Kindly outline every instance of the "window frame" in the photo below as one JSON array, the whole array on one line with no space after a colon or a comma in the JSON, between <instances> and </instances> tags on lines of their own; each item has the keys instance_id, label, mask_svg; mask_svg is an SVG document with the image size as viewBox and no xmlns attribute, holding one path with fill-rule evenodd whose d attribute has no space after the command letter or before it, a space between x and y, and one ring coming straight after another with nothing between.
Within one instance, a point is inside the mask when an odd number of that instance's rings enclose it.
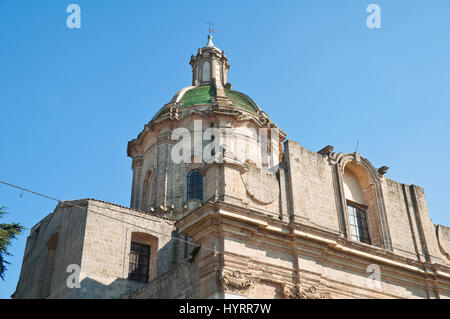
<instances>
[{"instance_id":1,"label":"window frame","mask_svg":"<svg viewBox=\"0 0 450 319\"><path fill-rule=\"evenodd\" d=\"M368 211L368 206L361 204L355 202L347 199L346 202L347 217L349 233L348 238L353 241L369 245L372 245L371 240L368 216L367 209ZM354 209L355 213L354 215L351 215L350 208L351 207ZM367 236L364 235L364 231L366 232ZM355 232L352 231L353 227L355 230ZM362 213L358 215L358 211ZM362 219L361 216L365 216Z\"/></svg>"},{"instance_id":2,"label":"window frame","mask_svg":"<svg viewBox=\"0 0 450 319\"><path fill-rule=\"evenodd\" d=\"M151 256L151 245L142 243L135 241L131 241L130 249L129 253L129 257L128 280L143 283L148 283L150 278ZM139 271L135 273L136 269L146 270L144 273ZM146 252L142 251L145 247ZM132 256L136 256L136 257L132 259ZM145 257L143 262L143 257ZM146 257L146 262L144 261Z\"/></svg>"},{"instance_id":3,"label":"window frame","mask_svg":"<svg viewBox=\"0 0 450 319\"><path fill-rule=\"evenodd\" d=\"M186 200L196 199L202 201L204 200L204 177L200 169L192 169L187 175ZM192 181L193 175L194 174L199 174L195 176L201 177L199 181ZM191 188L194 187L194 189Z\"/></svg>"}]
</instances>

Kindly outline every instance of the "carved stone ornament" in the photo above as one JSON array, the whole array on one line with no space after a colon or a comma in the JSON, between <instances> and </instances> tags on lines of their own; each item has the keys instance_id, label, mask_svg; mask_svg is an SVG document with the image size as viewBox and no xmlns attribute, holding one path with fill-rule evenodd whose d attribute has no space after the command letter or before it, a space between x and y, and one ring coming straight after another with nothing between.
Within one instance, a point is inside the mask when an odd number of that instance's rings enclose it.
<instances>
[{"instance_id":1,"label":"carved stone ornament","mask_svg":"<svg viewBox=\"0 0 450 319\"><path fill-rule=\"evenodd\" d=\"M278 181L275 174L268 170L262 169L252 166L248 166L241 174L242 180L247 191L250 196L255 200L263 204L267 205L273 202L278 198L279 194L279 188Z\"/></svg>"},{"instance_id":2,"label":"carved stone ornament","mask_svg":"<svg viewBox=\"0 0 450 319\"><path fill-rule=\"evenodd\" d=\"M317 287L313 286L308 287L308 288L300 286L301 287L289 287L285 286L283 290L283 294L285 298L296 299L332 299L331 295L327 292L322 289L318 289Z\"/></svg>"},{"instance_id":3,"label":"carved stone ornament","mask_svg":"<svg viewBox=\"0 0 450 319\"><path fill-rule=\"evenodd\" d=\"M387 172L389 169L389 167L385 166L383 166L379 168L378 171L379 175L384 176Z\"/></svg>"},{"instance_id":4,"label":"carved stone ornament","mask_svg":"<svg viewBox=\"0 0 450 319\"><path fill-rule=\"evenodd\" d=\"M237 292L244 293L250 289L255 283L255 279L247 275L243 275L238 269L234 271L224 271L222 275L222 282L226 291L233 292Z\"/></svg>"},{"instance_id":5,"label":"carved stone ornament","mask_svg":"<svg viewBox=\"0 0 450 319\"><path fill-rule=\"evenodd\" d=\"M329 293L322 290L317 289L315 286L312 286L308 288L301 288L300 293L300 298L303 299L331 299L331 295Z\"/></svg>"},{"instance_id":6,"label":"carved stone ornament","mask_svg":"<svg viewBox=\"0 0 450 319\"><path fill-rule=\"evenodd\" d=\"M328 145L326 146L319 151L318 150L318 154L325 156L330 156L334 149L334 147L330 145Z\"/></svg>"},{"instance_id":7,"label":"carved stone ornament","mask_svg":"<svg viewBox=\"0 0 450 319\"><path fill-rule=\"evenodd\" d=\"M169 112L169 118L172 120L178 120L179 118L178 108L174 107L170 107Z\"/></svg>"}]
</instances>

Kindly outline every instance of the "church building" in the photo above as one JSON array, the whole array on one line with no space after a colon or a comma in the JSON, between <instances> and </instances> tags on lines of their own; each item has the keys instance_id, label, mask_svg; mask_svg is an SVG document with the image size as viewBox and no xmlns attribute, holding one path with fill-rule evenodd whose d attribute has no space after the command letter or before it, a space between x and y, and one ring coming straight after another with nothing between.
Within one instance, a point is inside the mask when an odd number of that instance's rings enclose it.
<instances>
[{"instance_id":1,"label":"church building","mask_svg":"<svg viewBox=\"0 0 450 319\"><path fill-rule=\"evenodd\" d=\"M130 208L94 199L84 199L60 202L52 212L31 229L28 237L19 281L13 298L115 298L130 299L177 298L334 298L450 298L450 228L434 224L430 218L423 188L390 180L387 166L374 167L364 154L338 152L330 144L317 151L308 150L295 141L286 139L286 135L248 95L234 89L228 81L229 62L224 52L215 46L209 34L207 44L191 56L192 85L179 90L167 104L162 107L138 135L128 143L127 154L131 157L133 173Z\"/></svg>"}]
</instances>

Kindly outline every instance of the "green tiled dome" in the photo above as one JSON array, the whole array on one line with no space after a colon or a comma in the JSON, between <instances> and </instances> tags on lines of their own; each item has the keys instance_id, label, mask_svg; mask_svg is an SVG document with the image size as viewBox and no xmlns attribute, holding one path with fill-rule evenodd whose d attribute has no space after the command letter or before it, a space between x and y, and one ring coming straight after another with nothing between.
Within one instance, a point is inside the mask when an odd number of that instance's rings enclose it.
<instances>
[{"instance_id":1,"label":"green tiled dome","mask_svg":"<svg viewBox=\"0 0 450 319\"><path fill-rule=\"evenodd\" d=\"M191 89L185 92L180 101L181 103L181 107L185 107L194 105L205 104L211 104L211 97L216 96L216 89L212 86L200 86ZM234 91L229 89L225 89L225 96L232 100L234 106L249 112L256 113L260 110L254 101L246 95L240 92Z\"/></svg>"},{"instance_id":2,"label":"green tiled dome","mask_svg":"<svg viewBox=\"0 0 450 319\"><path fill-rule=\"evenodd\" d=\"M205 86L192 87L188 87L184 89L179 91L172 100L172 102L178 101L181 104L177 107L187 107L197 105L205 105L212 104L211 98L216 96L216 91L214 86L205 85ZM245 94L240 92L229 89L225 89L225 93L226 97L230 99L234 107L256 114L260 111L259 107L256 104L252 99ZM153 120L168 112L169 109L163 108L153 117L152 121Z\"/></svg>"},{"instance_id":3,"label":"green tiled dome","mask_svg":"<svg viewBox=\"0 0 450 319\"><path fill-rule=\"evenodd\" d=\"M201 104L211 104L211 97L217 96L216 95L216 91L214 87L212 86L199 86L201 87L196 87L185 92L180 101L182 104L182 106L189 106Z\"/></svg>"},{"instance_id":4,"label":"green tiled dome","mask_svg":"<svg viewBox=\"0 0 450 319\"><path fill-rule=\"evenodd\" d=\"M253 113L258 113L259 109L255 102L249 97L246 94L228 89L225 89L225 95L233 101L234 106Z\"/></svg>"}]
</instances>

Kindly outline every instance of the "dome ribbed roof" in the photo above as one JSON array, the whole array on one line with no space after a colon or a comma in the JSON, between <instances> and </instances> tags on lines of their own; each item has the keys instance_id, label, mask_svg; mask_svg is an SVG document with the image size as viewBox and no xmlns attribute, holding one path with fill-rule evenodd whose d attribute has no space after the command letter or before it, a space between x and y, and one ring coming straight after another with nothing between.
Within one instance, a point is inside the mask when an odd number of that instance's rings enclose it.
<instances>
[{"instance_id":1,"label":"dome ribbed roof","mask_svg":"<svg viewBox=\"0 0 450 319\"><path fill-rule=\"evenodd\" d=\"M211 104L211 98L215 96L216 96L216 91L214 87L212 86L198 86L200 87L195 87L185 92L184 93L181 97L180 102L183 104L180 106L188 106L204 104Z\"/></svg>"},{"instance_id":2,"label":"dome ribbed roof","mask_svg":"<svg viewBox=\"0 0 450 319\"><path fill-rule=\"evenodd\" d=\"M176 102L178 108L182 108L197 105L212 105L212 97L216 97L216 90L214 86L210 85L206 85L202 86L193 86L187 87L177 92L171 101L172 103ZM225 95L231 102L233 107L255 114L259 114L260 109L252 99L245 94L240 92L229 89L224 89ZM152 119L153 120L168 112L168 110L162 107Z\"/></svg>"},{"instance_id":3,"label":"dome ribbed roof","mask_svg":"<svg viewBox=\"0 0 450 319\"><path fill-rule=\"evenodd\" d=\"M183 90L178 93L173 99L181 103L180 107L185 107L195 105L212 104L211 98L216 96L216 91L214 87L209 85L205 86L192 87L187 90ZM260 109L254 101L249 97L245 94L240 92L229 89L224 89L226 97L232 101L233 106L252 113L258 113Z\"/></svg>"}]
</instances>

